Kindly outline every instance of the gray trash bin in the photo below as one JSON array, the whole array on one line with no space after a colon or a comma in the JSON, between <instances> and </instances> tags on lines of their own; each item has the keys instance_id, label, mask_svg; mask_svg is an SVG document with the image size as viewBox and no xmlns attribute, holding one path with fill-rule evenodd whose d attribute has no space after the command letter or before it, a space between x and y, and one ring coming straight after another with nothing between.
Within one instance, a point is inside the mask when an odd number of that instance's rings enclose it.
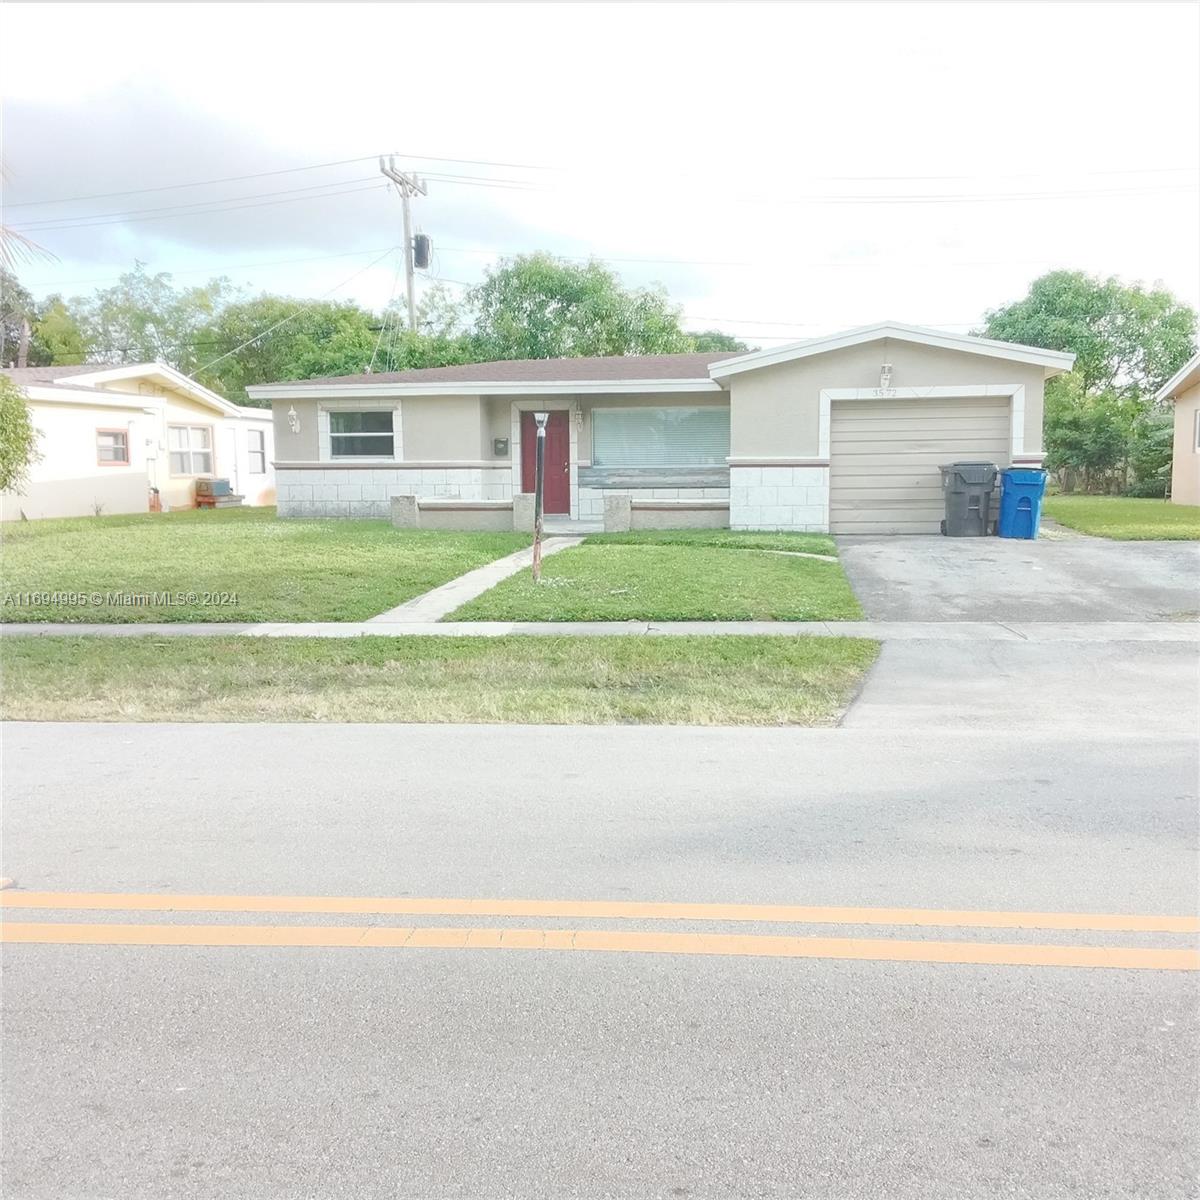
<instances>
[{"instance_id":1,"label":"gray trash bin","mask_svg":"<svg viewBox=\"0 0 1200 1200\"><path fill-rule=\"evenodd\" d=\"M945 536L960 537L986 536L990 532L991 500L999 469L994 462L966 461L940 466L945 504L945 518L941 524L941 531Z\"/></svg>"}]
</instances>

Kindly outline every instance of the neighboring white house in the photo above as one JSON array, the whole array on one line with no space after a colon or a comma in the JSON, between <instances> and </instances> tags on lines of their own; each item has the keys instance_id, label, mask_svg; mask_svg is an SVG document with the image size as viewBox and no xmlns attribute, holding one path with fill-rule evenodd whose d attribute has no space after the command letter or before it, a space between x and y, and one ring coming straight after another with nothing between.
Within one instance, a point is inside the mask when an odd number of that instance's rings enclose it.
<instances>
[{"instance_id":1,"label":"neighboring white house","mask_svg":"<svg viewBox=\"0 0 1200 1200\"><path fill-rule=\"evenodd\" d=\"M21 492L0 494L0 520L148 512L152 489L157 489L163 510L195 507L197 479L226 479L246 505L270 505L276 501L272 418L269 410L236 406L161 362L110 367L93 365L4 369L1 373L20 386L28 399L40 453Z\"/></svg>"}]
</instances>

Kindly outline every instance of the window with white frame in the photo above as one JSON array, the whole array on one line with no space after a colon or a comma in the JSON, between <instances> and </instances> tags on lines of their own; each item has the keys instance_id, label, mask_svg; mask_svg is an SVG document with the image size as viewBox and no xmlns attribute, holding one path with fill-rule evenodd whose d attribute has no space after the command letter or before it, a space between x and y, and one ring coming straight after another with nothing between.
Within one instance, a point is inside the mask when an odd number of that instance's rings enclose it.
<instances>
[{"instance_id":1,"label":"window with white frame","mask_svg":"<svg viewBox=\"0 0 1200 1200\"><path fill-rule=\"evenodd\" d=\"M368 410L364 411L334 411L329 413L330 431L330 451L333 458L394 458L393 410Z\"/></svg>"},{"instance_id":2,"label":"window with white frame","mask_svg":"<svg viewBox=\"0 0 1200 1200\"><path fill-rule=\"evenodd\" d=\"M1200 408L1194 414L1194 450L1200 454Z\"/></svg>"},{"instance_id":3,"label":"window with white frame","mask_svg":"<svg viewBox=\"0 0 1200 1200\"><path fill-rule=\"evenodd\" d=\"M265 437L265 431L261 430L251 429L247 431L248 437L248 473L253 474L266 474Z\"/></svg>"},{"instance_id":4,"label":"window with white frame","mask_svg":"<svg viewBox=\"0 0 1200 1200\"><path fill-rule=\"evenodd\" d=\"M100 465L128 465L130 461L129 452L129 435L127 429L106 428L97 430L97 460Z\"/></svg>"},{"instance_id":5,"label":"window with white frame","mask_svg":"<svg viewBox=\"0 0 1200 1200\"><path fill-rule=\"evenodd\" d=\"M656 408L635 407L592 409L592 462L594 466L622 467L724 465L730 447L730 410L726 407L713 406L695 407L671 407Z\"/></svg>"},{"instance_id":6,"label":"window with white frame","mask_svg":"<svg viewBox=\"0 0 1200 1200\"><path fill-rule=\"evenodd\" d=\"M207 426L179 426L173 425L168 427L168 441L170 465L170 474L178 476L204 475L213 473L212 430Z\"/></svg>"}]
</instances>

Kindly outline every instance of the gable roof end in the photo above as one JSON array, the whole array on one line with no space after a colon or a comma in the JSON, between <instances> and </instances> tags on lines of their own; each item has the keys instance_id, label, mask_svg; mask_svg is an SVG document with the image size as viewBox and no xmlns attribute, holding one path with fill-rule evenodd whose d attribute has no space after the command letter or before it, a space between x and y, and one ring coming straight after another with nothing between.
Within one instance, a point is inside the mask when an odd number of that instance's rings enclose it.
<instances>
[{"instance_id":1,"label":"gable roof end","mask_svg":"<svg viewBox=\"0 0 1200 1200\"><path fill-rule=\"evenodd\" d=\"M1196 353L1156 394L1154 398L1157 402L1168 399L1175 399L1179 393L1200 382L1200 353Z\"/></svg>"},{"instance_id":2,"label":"gable roof end","mask_svg":"<svg viewBox=\"0 0 1200 1200\"><path fill-rule=\"evenodd\" d=\"M709 372L715 380L738 373L818 355L886 338L945 349L1004 359L1044 367L1048 376L1069 371L1075 362L1075 354L951 333L935 329L887 321L846 331L825 337L797 342L781 347L753 352L713 364Z\"/></svg>"}]
</instances>

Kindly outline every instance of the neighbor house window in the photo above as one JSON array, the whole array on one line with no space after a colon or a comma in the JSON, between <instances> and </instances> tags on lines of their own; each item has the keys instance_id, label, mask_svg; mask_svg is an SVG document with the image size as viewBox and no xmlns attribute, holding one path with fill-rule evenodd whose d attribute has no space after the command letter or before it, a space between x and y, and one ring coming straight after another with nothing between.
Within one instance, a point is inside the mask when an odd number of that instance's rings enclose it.
<instances>
[{"instance_id":1,"label":"neighbor house window","mask_svg":"<svg viewBox=\"0 0 1200 1200\"><path fill-rule=\"evenodd\" d=\"M730 443L730 412L727 407L616 408L592 410L592 465L620 467L653 466L725 465Z\"/></svg>"},{"instance_id":2,"label":"neighbor house window","mask_svg":"<svg viewBox=\"0 0 1200 1200\"><path fill-rule=\"evenodd\" d=\"M329 413L330 425L330 445L332 457L393 458L394 452L393 415L391 410L377 411L337 411Z\"/></svg>"},{"instance_id":3,"label":"neighbor house window","mask_svg":"<svg viewBox=\"0 0 1200 1200\"><path fill-rule=\"evenodd\" d=\"M128 465L130 461L129 454L129 435L127 429L97 429L97 460L99 465Z\"/></svg>"},{"instance_id":4,"label":"neighbor house window","mask_svg":"<svg viewBox=\"0 0 1200 1200\"><path fill-rule=\"evenodd\" d=\"M168 426L168 443L170 454L170 474L179 476L213 474L212 437L211 428L206 426Z\"/></svg>"},{"instance_id":5,"label":"neighbor house window","mask_svg":"<svg viewBox=\"0 0 1200 1200\"><path fill-rule=\"evenodd\" d=\"M248 433L248 470L250 474L265 474L266 470L265 441L265 431L250 429Z\"/></svg>"}]
</instances>

